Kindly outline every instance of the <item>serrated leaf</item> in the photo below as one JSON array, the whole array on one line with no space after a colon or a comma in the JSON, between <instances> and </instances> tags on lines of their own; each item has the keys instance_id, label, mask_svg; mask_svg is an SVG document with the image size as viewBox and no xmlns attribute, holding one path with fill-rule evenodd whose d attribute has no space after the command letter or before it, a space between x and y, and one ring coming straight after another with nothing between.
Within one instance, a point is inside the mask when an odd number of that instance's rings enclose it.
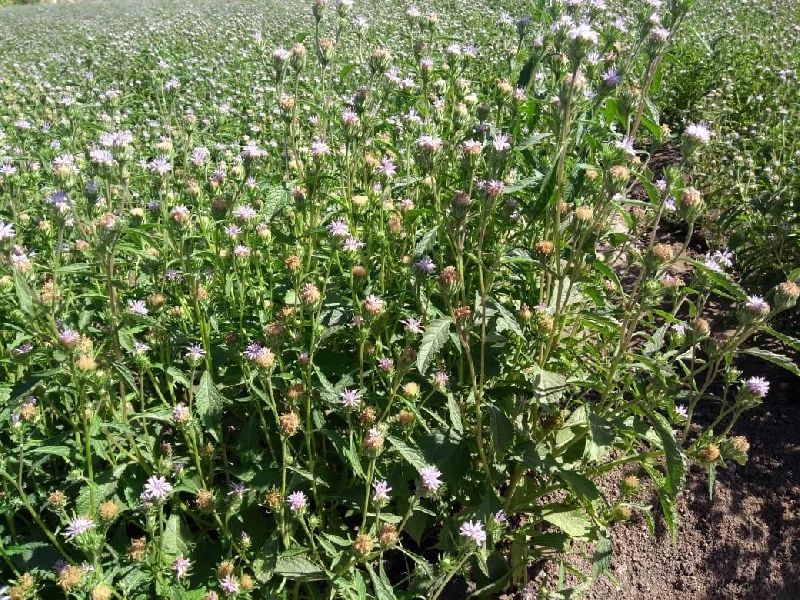
<instances>
[{"instance_id":1,"label":"serrated leaf","mask_svg":"<svg viewBox=\"0 0 800 600\"><path fill-rule=\"evenodd\" d=\"M610 568L612 560L613 550L611 539L605 536L602 536L596 545L592 560L592 576L596 579Z\"/></svg>"},{"instance_id":2,"label":"serrated leaf","mask_svg":"<svg viewBox=\"0 0 800 600\"><path fill-rule=\"evenodd\" d=\"M800 377L800 368L792 359L787 356L764 350L755 348L742 350L742 353L760 358L766 361L776 365Z\"/></svg>"},{"instance_id":3,"label":"serrated leaf","mask_svg":"<svg viewBox=\"0 0 800 600\"><path fill-rule=\"evenodd\" d=\"M286 204L287 198L287 192L281 187L273 185L268 185L263 188L263 206L264 216L267 222L271 220L278 211Z\"/></svg>"},{"instance_id":4,"label":"serrated leaf","mask_svg":"<svg viewBox=\"0 0 800 600\"><path fill-rule=\"evenodd\" d=\"M382 562L379 562L380 573L376 573L375 569L368 562L366 566L372 581L377 600L396 600L392 585L390 583L383 570Z\"/></svg>"},{"instance_id":5,"label":"serrated leaf","mask_svg":"<svg viewBox=\"0 0 800 600\"><path fill-rule=\"evenodd\" d=\"M317 565L305 557L297 555L289 555L283 554L278 557L274 571L278 575L290 580L297 581L320 581L328 579L325 572Z\"/></svg>"},{"instance_id":6,"label":"serrated leaf","mask_svg":"<svg viewBox=\"0 0 800 600\"><path fill-rule=\"evenodd\" d=\"M20 271L14 269L14 277L15 289L20 309L28 315L32 315L34 311L33 293L24 276Z\"/></svg>"},{"instance_id":7,"label":"serrated leaf","mask_svg":"<svg viewBox=\"0 0 800 600\"><path fill-rule=\"evenodd\" d=\"M548 507L545 507L542 513L542 518L546 521L557 527L574 539L588 540L591 536L592 527L592 523L585 511L578 509L571 509L562 505L552 505Z\"/></svg>"},{"instance_id":8,"label":"serrated leaf","mask_svg":"<svg viewBox=\"0 0 800 600\"><path fill-rule=\"evenodd\" d=\"M420 373L424 375L433 359L447 341L452 320L450 317L444 317L433 321L427 326L422 339L417 357L417 367Z\"/></svg>"},{"instance_id":9,"label":"serrated leaf","mask_svg":"<svg viewBox=\"0 0 800 600\"><path fill-rule=\"evenodd\" d=\"M224 403L224 397L219 393L212 380L210 374L206 371L202 376L196 392L195 401L195 406L198 414L209 427L217 423Z\"/></svg>"},{"instance_id":10,"label":"serrated leaf","mask_svg":"<svg viewBox=\"0 0 800 600\"><path fill-rule=\"evenodd\" d=\"M686 473L686 457L676 438L671 426L665 418L659 413L648 411L648 416L660 440L665 453L665 465L666 469L664 489L670 498L670 500L674 499L684 486Z\"/></svg>"},{"instance_id":11,"label":"serrated leaf","mask_svg":"<svg viewBox=\"0 0 800 600\"><path fill-rule=\"evenodd\" d=\"M387 436L387 441L397 450L400 455L416 469L419 470L425 467L427 463L424 456L421 451L410 446L398 438L391 436Z\"/></svg>"}]
</instances>

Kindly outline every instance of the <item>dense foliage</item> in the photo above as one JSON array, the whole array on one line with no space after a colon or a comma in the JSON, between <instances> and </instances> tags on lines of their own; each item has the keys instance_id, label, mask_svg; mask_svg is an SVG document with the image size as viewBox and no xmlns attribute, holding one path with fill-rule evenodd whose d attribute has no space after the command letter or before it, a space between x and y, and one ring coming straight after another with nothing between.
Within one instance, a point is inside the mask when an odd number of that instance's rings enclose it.
<instances>
[{"instance_id":1,"label":"dense foliage","mask_svg":"<svg viewBox=\"0 0 800 600\"><path fill-rule=\"evenodd\" d=\"M693 20L695 27L683 31L670 60L665 62L665 75L671 83L663 88L664 102L678 119L706 121L713 131L710 147L691 169L695 184L706 191L707 201L712 208L707 228L717 241L724 240L736 254L739 269L750 282L769 285L790 277L800 260L800 118L800 88L798 69L800 62L800 26L795 2L783 0L756 3L721 1L699 5Z\"/></svg>"},{"instance_id":2,"label":"dense foliage","mask_svg":"<svg viewBox=\"0 0 800 600\"><path fill-rule=\"evenodd\" d=\"M512 16L497 2L446 0L418 8L394 2L232 2L87 3L71 7L7 9L0 25L0 44L16 50L0 56L0 369L0 508L0 556L10 598L437 598L449 587L462 596L570 597L607 573L613 554L613 524L637 512L677 533L675 504L690 460L706 466L712 487L716 467L746 459L747 439L729 436L735 420L769 393L769 381L734 367L735 356L747 352L796 370L787 357L748 347L750 338L798 301L798 284L784 280L761 296L733 281L731 253L723 248L695 257L687 249L706 202L686 173L709 158L710 129L696 122L676 136L660 121L652 89L667 85L660 64L691 7L683 0L609 8L602 2L539 2ZM682 223L686 239L674 244L659 240L659 226L667 219ZM677 144L681 157L656 176L649 158ZM583 570L574 565L576 541L588 552ZM700 405L711 418L695 423Z\"/></svg>"}]
</instances>

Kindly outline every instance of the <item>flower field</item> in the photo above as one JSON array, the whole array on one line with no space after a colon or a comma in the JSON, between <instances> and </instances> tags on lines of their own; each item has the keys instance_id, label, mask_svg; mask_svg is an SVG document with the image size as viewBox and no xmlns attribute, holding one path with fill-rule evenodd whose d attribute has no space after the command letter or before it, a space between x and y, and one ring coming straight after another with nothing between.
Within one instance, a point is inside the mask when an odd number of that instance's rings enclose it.
<instances>
[{"instance_id":1,"label":"flower field","mask_svg":"<svg viewBox=\"0 0 800 600\"><path fill-rule=\"evenodd\" d=\"M800 36L789 2L765 6L728 2L715 15L688 0L619 3L594 0L497 1L247 0L90 0L67 6L19 6L0 8L0 111L0 582L2 598L174 599L265 598L303 599L576 598L603 579L614 582L615 528L633 519L680 536L677 505L691 467L703 468L711 495L719 471L747 461L750 442L733 428L776 389L758 366L766 362L800 376L792 354L800 349L792 324L800 291L797 156L797 47L764 40L742 49L750 23Z\"/></svg>"}]
</instances>

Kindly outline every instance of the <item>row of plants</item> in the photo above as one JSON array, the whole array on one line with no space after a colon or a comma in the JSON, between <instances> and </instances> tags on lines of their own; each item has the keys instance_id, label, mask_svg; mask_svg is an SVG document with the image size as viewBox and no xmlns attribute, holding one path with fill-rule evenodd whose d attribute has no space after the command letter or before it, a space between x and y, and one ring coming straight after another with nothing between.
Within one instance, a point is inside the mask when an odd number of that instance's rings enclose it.
<instances>
[{"instance_id":1,"label":"row of plants","mask_svg":"<svg viewBox=\"0 0 800 600\"><path fill-rule=\"evenodd\" d=\"M800 258L800 144L798 66L800 62L800 27L797 21L797 7L792 1L778 0L762 3L718 1L698 5L691 21L694 27L685 28L665 64L664 75L671 82L661 88L663 102L669 109L667 118L676 123L704 121L709 125L711 135L708 150L691 167L693 182L704 191L711 210L703 226L715 244L727 244L735 253L741 274L756 284L770 285L787 278L796 279L800 273L794 272Z\"/></svg>"},{"instance_id":2,"label":"row of plants","mask_svg":"<svg viewBox=\"0 0 800 600\"><path fill-rule=\"evenodd\" d=\"M773 319L796 306L800 287L788 279L761 290L733 280L733 256L722 247L698 257L687 250L707 205L692 171L714 151L708 126L698 123L674 134L660 120L656 91L666 85L661 64L692 7L684 0L616 5L541 0L519 15L516 3L437 1L419 7L397 2L229 2L110 3L15 13L0 26L0 40L15 50L0 57L0 315L0 513L0 555L9 598L325 598L562 597L579 594L608 572L613 558L613 524L639 514L678 533L676 502L691 462L704 466L712 483L717 468L747 459L748 440L730 433L737 419L769 394L770 381L734 366L737 355L750 354L793 368L790 359L752 346L753 335L767 332L792 347L797 341L770 328ZM681 158L656 177L650 158L677 144ZM670 245L656 235L665 219L682 223L686 239ZM574 565L576 542L589 549L589 572ZM553 577L536 578L545 563L553 566Z\"/></svg>"}]
</instances>

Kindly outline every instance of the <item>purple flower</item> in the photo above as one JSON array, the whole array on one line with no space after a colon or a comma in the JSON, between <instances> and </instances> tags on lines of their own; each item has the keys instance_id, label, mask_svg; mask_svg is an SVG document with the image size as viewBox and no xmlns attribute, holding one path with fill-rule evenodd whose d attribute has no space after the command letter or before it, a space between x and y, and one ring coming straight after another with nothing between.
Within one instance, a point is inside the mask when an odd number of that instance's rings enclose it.
<instances>
[{"instance_id":1,"label":"purple flower","mask_svg":"<svg viewBox=\"0 0 800 600\"><path fill-rule=\"evenodd\" d=\"M172 492L173 488L171 484L162 476L153 475L148 479L140 496L140 499L144 502L156 502L164 500Z\"/></svg>"},{"instance_id":2,"label":"purple flower","mask_svg":"<svg viewBox=\"0 0 800 600\"><path fill-rule=\"evenodd\" d=\"M235 482L230 485L231 489L228 493L228 496L234 496L241 501L248 489L243 482Z\"/></svg>"},{"instance_id":3,"label":"purple flower","mask_svg":"<svg viewBox=\"0 0 800 600\"><path fill-rule=\"evenodd\" d=\"M229 596L238 593L239 589L239 584L235 577L228 575L220 580L220 586L224 593Z\"/></svg>"},{"instance_id":4,"label":"purple flower","mask_svg":"<svg viewBox=\"0 0 800 600\"><path fill-rule=\"evenodd\" d=\"M13 223L6 223L0 219L0 241L11 239L15 236L15 231Z\"/></svg>"},{"instance_id":5,"label":"purple flower","mask_svg":"<svg viewBox=\"0 0 800 600\"><path fill-rule=\"evenodd\" d=\"M145 316L148 314L148 310L145 301L141 300L130 300L128 303L128 312L133 315L138 316Z\"/></svg>"},{"instance_id":6,"label":"purple flower","mask_svg":"<svg viewBox=\"0 0 800 600\"><path fill-rule=\"evenodd\" d=\"M750 312L762 315L766 314L770 312L770 307L768 303L760 296L748 296L747 301L745 305L746 309Z\"/></svg>"},{"instance_id":7,"label":"purple flower","mask_svg":"<svg viewBox=\"0 0 800 600\"><path fill-rule=\"evenodd\" d=\"M705 144L709 142L711 137L711 132L705 124L701 123L691 124L685 128L684 134L688 139L697 144Z\"/></svg>"},{"instance_id":8,"label":"purple flower","mask_svg":"<svg viewBox=\"0 0 800 600\"><path fill-rule=\"evenodd\" d=\"M442 146L442 142L441 138L436 137L428 135L421 135L417 140L417 145L425 151L430 153L434 153L440 150Z\"/></svg>"},{"instance_id":9,"label":"purple flower","mask_svg":"<svg viewBox=\"0 0 800 600\"><path fill-rule=\"evenodd\" d=\"M423 255L414 265L417 270L425 274L432 275L436 270L436 266L432 259L428 255Z\"/></svg>"},{"instance_id":10,"label":"purple flower","mask_svg":"<svg viewBox=\"0 0 800 600\"><path fill-rule=\"evenodd\" d=\"M501 152L505 151L511 148L510 138L508 134L502 133L495 137L492 143L493 146L496 151Z\"/></svg>"},{"instance_id":11,"label":"purple flower","mask_svg":"<svg viewBox=\"0 0 800 600\"><path fill-rule=\"evenodd\" d=\"M90 517L80 516L71 521L64 531L64 537L69 540L72 540L81 535L91 530L95 527L95 523Z\"/></svg>"},{"instance_id":12,"label":"purple flower","mask_svg":"<svg viewBox=\"0 0 800 600\"><path fill-rule=\"evenodd\" d=\"M392 159L387 157L382 160L380 164L377 168L377 172L382 175L388 178L394 177L398 169Z\"/></svg>"},{"instance_id":13,"label":"purple flower","mask_svg":"<svg viewBox=\"0 0 800 600\"><path fill-rule=\"evenodd\" d=\"M190 416L190 411L189 407L185 404L181 402L176 405L173 409L173 418L175 422L180 424L185 423L189 420Z\"/></svg>"},{"instance_id":14,"label":"purple flower","mask_svg":"<svg viewBox=\"0 0 800 600\"><path fill-rule=\"evenodd\" d=\"M191 567L191 561L187 558L181 555L176 558L173 564L173 569L175 573L176 578L181 579L186 576L188 572Z\"/></svg>"},{"instance_id":15,"label":"purple flower","mask_svg":"<svg viewBox=\"0 0 800 600\"><path fill-rule=\"evenodd\" d=\"M675 411L677 415L683 419L686 419L688 416L688 410L686 406L682 405L676 405L675 407Z\"/></svg>"},{"instance_id":16,"label":"purple flower","mask_svg":"<svg viewBox=\"0 0 800 600\"><path fill-rule=\"evenodd\" d=\"M358 390L346 389L340 393L340 398L342 403L344 407L349 409L353 409L357 408L361 401L361 394Z\"/></svg>"},{"instance_id":17,"label":"purple flower","mask_svg":"<svg viewBox=\"0 0 800 600\"><path fill-rule=\"evenodd\" d=\"M497 523L501 524L505 524L509 521L508 520L507 516L504 510L500 509L495 513L494 518Z\"/></svg>"},{"instance_id":18,"label":"purple flower","mask_svg":"<svg viewBox=\"0 0 800 600\"><path fill-rule=\"evenodd\" d=\"M467 538L479 546L483 545L486 540L486 533L482 523L475 521L465 521L460 527L460 531L461 535Z\"/></svg>"},{"instance_id":19,"label":"purple flower","mask_svg":"<svg viewBox=\"0 0 800 600\"><path fill-rule=\"evenodd\" d=\"M341 238L346 238L350 235L348 223L342 218L333 221L329 224L327 228L328 232L332 237Z\"/></svg>"},{"instance_id":20,"label":"purple flower","mask_svg":"<svg viewBox=\"0 0 800 600\"><path fill-rule=\"evenodd\" d=\"M382 357L378 362L379 367L382 371L387 372L392 371L394 367L394 363L393 359L386 357Z\"/></svg>"},{"instance_id":21,"label":"purple flower","mask_svg":"<svg viewBox=\"0 0 800 600\"><path fill-rule=\"evenodd\" d=\"M425 331L421 321L412 317L410 317L404 321L399 321L406 326L406 331L409 333L419 334Z\"/></svg>"},{"instance_id":22,"label":"purple flower","mask_svg":"<svg viewBox=\"0 0 800 600\"><path fill-rule=\"evenodd\" d=\"M205 350L198 344L196 343L191 345L186 348L186 358L191 362L199 362L206 354Z\"/></svg>"},{"instance_id":23,"label":"purple flower","mask_svg":"<svg viewBox=\"0 0 800 600\"><path fill-rule=\"evenodd\" d=\"M61 330L59 334L59 341L65 346L70 347L77 343L80 338L80 336L78 332L70 328L66 328Z\"/></svg>"},{"instance_id":24,"label":"purple flower","mask_svg":"<svg viewBox=\"0 0 800 600\"><path fill-rule=\"evenodd\" d=\"M603 73L602 77L602 81L605 86L609 87L613 87L617 86L621 82L621 78L617 70L612 67Z\"/></svg>"},{"instance_id":25,"label":"purple flower","mask_svg":"<svg viewBox=\"0 0 800 600\"><path fill-rule=\"evenodd\" d=\"M745 384L747 391L758 398L763 398L769 393L770 383L764 378L759 376L755 376L748 379Z\"/></svg>"},{"instance_id":26,"label":"purple flower","mask_svg":"<svg viewBox=\"0 0 800 600\"><path fill-rule=\"evenodd\" d=\"M298 513L305 510L307 507L307 498L305 494L301 491L296 491L289 495L287 499L287 503L291 511L295 513Z\"/></svg>"},{"instance_id":27,"label":"purple flower","mask_svg":"<svg viewBox=\"0 0 800 600\"><path fill-rule=\"evenodd\" d=\"M235 218L245 221L248 221L253 219L257 215L257 211L249 204L245 204L237 206L232 213Z\"/></svg>"},{"instance_id":28,"label":"purple flower","mask_svg":"<svg viewBox=\"0 0 800 600\"><path fill-rule=\"evenodd\" d=\"M438 491L442 484L441 479L441 473L435 466L426 466L419 470L421 486L424 493L430 494L434 494Z\"/></svg>"},{"instance_id":29,"label":"purple flower","mask_svg":"<svg viewBox=\"0 0 800 600\"><path fill-rule=\"evenodd\" d=\"M148 167L151 172L161 176L165 175L172 170L172 166L168 160L165 157L161 156L154 159L149 163Z\"/></svg>"},{"instance_id":30,"label":"purple flower","mask_svg":"<svg viewBox=\"0 0 800 600\"><path fill-rule=\"evenodd\" d=\"M365 246L364 242L352 236L347 238L343 244L343 250L349 252L353 252L357 251Z\"/></svg>"},{"instance_id":31,"label":"purple flower","mask_svg":"<svg viewBox=\"0 0 800 600\"><path fill-rule=\"evenodd\" d=\"M330 148L327 143L319 139L312 142L311 147L311 153L314 158L321 158L326 155L330 154Z\"/></svg>"},{"instance_id":32,"label":"purple flower","mask_svg":"<svg viewBox=\"0 0 800 600\"><path fill-rule=\"evenodd\" d=\"M377 504L382 504L387 503L390 499L389 493L392 489L386 481L380 480L382 481L374 481L372 485L373 489L373 501Z\"/></svg>"}]
</instances>

